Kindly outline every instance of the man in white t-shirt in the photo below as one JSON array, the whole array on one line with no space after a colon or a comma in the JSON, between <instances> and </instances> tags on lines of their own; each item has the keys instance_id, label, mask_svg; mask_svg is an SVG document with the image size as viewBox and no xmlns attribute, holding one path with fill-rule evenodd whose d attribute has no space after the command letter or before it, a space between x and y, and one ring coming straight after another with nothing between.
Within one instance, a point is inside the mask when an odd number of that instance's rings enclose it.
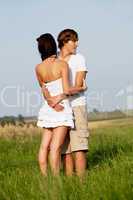
<instances>
[{"instance_id":1,"label":"man in white t-shirt","mask_svg":"<svg viewBox=\"0 0 133 200\"><path fill-rule=\"evenodd\" d=\"M75 123L75 128L70 130L70 132L69 137L67 137L64 144L63 145L62 149L62 153L64 160L64 164L65 170L67 175L72 175L75 167L76 174L80 176L81 175L83 175L86 169L87 162L86 159L86 153L88 150L88 135L89 137L88 127L87 112L86 99L85 92L81 92L77 94L69 97L72 107L74 115ZM58 36L58 46L60 50L59 54L59 58L67 62L69 66L70 74L70 79L71 85L79 87L83 86L87 71L85 60L84 56L78 53L76 53L76 51L78 44L78 35L75 30L70 29L66 29L62 31L61 31ZM73 163L73 159L72 152L74 155L74 161Z\"/></svg>"},{"instance_id":2,"label":"man in white t-shirt","mask_svg":"<svg viewBox=\"0 0 133 200\"><path fill-rule=\"evenodd\" d=\"M85 171L87 163L86 158L86 151L88 151L88 135L89 137L88 127L87 112L86 99L85 92L81 92L78 94L70 97L70 99L72 107L74 113L75 123L75 129L71 130L70 131L70 142L69 144L69 140L63 145L63 149L62 152L64 156L64 161L66 172L67 175L71 175L73 171L74 166L73 165L73 158L71 153L74 153L75 158L74 159L75 168L76 172L78 175L82 175ZM66 29L62 31L61 31L58 36L58 45L60 49L59 58L66 61L68 63L70 71L70 80L72 85L78 87L82 86L85 79L87 70L84 56L80 54L76 53L76 51L78 44L78 35L75 30L70 29Z\"/></svg>"}]
</instances>

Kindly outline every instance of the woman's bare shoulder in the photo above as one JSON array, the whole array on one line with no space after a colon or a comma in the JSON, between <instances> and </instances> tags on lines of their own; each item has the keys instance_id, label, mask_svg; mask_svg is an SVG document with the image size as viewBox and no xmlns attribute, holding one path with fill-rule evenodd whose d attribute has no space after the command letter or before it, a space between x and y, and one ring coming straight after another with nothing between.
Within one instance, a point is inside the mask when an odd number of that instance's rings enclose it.
<instances>
[{"instance_id":1,"label":"woman's bare shoulder","mask_svg":"<svg viewBox=\"0 0 133 200\"><path fill-rule=\"evenodd\" d=\"M57 58L56 63L62 67L64 67L68 66L67 62L59 59L58 60Z\"/></svg>"},{"instance_id":2,"label":"woman's bare shoulder","mask_svg":"<svg viewBox=\"0 0 133 200\"><path fill-rule=\"evenodd\" d=\"M35 66L35 71L38 72L39 72L42 65L42 63L40 63Z\"/></svg>"}]
</instances>

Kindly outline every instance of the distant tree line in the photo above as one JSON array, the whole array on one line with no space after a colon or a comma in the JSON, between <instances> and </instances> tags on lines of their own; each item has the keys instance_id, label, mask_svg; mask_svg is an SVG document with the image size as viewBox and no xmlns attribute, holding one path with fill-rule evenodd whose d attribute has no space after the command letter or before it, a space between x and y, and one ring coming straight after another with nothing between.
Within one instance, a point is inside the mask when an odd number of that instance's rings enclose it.
<instances>
[{"instance_id":1,"label":"distant tree line","mask_svg":"<svg viewBox=\"0 0 133 200\"><path fill-rule=\"evenodd\" d=\"M113 111L108 111L110 112L106 111L99 111L99 110L95 108L90 112L88 112L88 120L91 121L105 120L112 119L116 119L128 117L133 117L133 109L130 113L130 115L127 115L127 113L117 109ZM23 117L20 113L17 117L13 116L5 116L0 118L0 125L4 127L6 125L18 125L22 126L26 124L27 126L31 126L30 125L36 126L37 117L35 116L31 116Z\"/></svg>"},{"instance_id":2,"label":"distant tree line","mask_svg":"<svg viewBox=\"0 0 133 200\"><path fill-rule=\"evenodd\" d=\"M131 115L131 111L129 116L128 114L127 116L127 113L122 111L118 109L117 109L113 111L106 111L102 112L104 111L99 111L98 109L94 108L93 111L89 112L88 113L88 120L91 121L105 120L112 119L117 119L129 117L133 117L133 110Z\"/></svg>"},{"instance_id":3,"label":"distant tree line","mask_svg":"<svg viewBox=\"0 0 133 200\"><path fill-rule=\"evenodd\" d=\"M2 127L6 125L15 125L13 126L18 125L23 126L25 123L24 117L20 114L16 117L14 116L5 116L0 118L0 124Z\"/></svg>"}]
</instances>

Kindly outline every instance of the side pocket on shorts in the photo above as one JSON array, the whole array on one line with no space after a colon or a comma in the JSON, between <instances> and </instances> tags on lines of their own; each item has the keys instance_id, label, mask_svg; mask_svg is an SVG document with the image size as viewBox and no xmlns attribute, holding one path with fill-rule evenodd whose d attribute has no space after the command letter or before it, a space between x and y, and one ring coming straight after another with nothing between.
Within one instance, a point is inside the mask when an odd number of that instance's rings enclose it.
<instances>
[{"instance_id":1,"label":"side pocket on shorts","mask_svg":"<svg viewBox=\"0 0 133 200\"><path fill-rule=\"evenodd\" d=\"M88 122L87 115L86 106L79 106L74 108L75 120L75 130L78 136L82 138L86 138L89 137Z\"/></svg>"},{"instance_id":2,"label":"side pocket on shorts","mask_svg":"<svg viewBox=\"0 0 133 200\"><path fill-rule=\"evenodd\" d=\"M82 138L88 138L90 134L89 135L89 130L87 129L83 130L85 129L81 129L77 131L78 136Z\"/></svg>"}]
</instances>

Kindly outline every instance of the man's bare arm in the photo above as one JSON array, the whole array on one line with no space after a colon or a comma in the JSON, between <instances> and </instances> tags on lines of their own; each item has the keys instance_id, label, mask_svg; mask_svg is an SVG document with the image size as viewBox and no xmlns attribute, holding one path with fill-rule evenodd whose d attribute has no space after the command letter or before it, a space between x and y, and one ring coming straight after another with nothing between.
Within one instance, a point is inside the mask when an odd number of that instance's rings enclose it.
<instances>
[{"instance_id":1,"label":"man's bare arm","mask_svg":"<svg viewBox=\"0 0 133 200\"><path fill-rule=\"evenodd\" d=\"M85 81L86 75L86 71L80 71L76 73L75 84L74 86L69 86L68 75L68 68L66 67L63 73L64 75L63 74L65 82L65 83L63 84L68 86L66 87L64 93L59 95L55 98L54 97L50 100L53 101L53 105L54 103L56 104L63 100L64 99L68 98L69 96L74 95L86 90L87 88Z\"/></svg>"},{"instance_id":2,"label":"man's bare arm","mask_svg":"<svg viewBox=\"0 0 133 200\"><path fill-rule=\"evenodd\" d=\"M86 75L86 71L80 71L76 73L75 83L76 84L68 89L69 92L65 93L63 93L54 97L50 98L50 101L51 105L55 106L56 105L62 101L63 100L69 97L70 96L76 95L77 94L81 92L86 90L87 88L85 81Z\"/></svg>"}]
</instances>

